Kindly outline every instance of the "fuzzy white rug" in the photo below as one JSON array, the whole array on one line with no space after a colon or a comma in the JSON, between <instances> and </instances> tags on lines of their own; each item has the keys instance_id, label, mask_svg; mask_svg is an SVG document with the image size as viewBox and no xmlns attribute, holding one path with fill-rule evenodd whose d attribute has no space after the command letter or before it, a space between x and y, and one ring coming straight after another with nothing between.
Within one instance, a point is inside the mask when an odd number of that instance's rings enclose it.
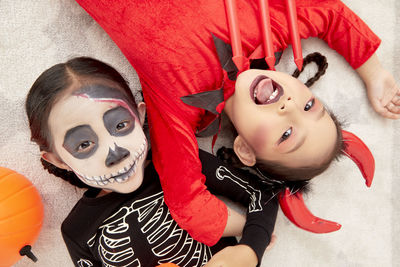
<instances>
[{"instance_id":1,"label":"fuzzy white rug","mask_svg":"<svg viewBox=\"0 0 400 267\"><path fill-rule=\"evenodd\" d=\"M347 129L354 132L368 144L376 159L376 174L371 188L366 188L360 173L348 158L335 164L325 173L312 182L312 191L306 198L309 207L315 215L342 223L342 229L335 233L319 235L308 233L293 225L279 212L276 228L277 242L273 249L264 254L263 266L400 266L400 227L399 196L400 122L383 119L374 112L368 103L362 82L344 60L319 40L313 39L302 42L303 54L319 51L328 57L329 66L326 74L312 89L339 117L347 122ZM14 266L73 266L60 234L60 223L83 192L46 173L40 165L38 147L29 141L30 135L24 109L25 96L33 82L41 72L52 65L79 55L91 56L110 63L126 76L133 88L140 88L136 74L116 46L98 25L72 0L17 0L0 0L0 121L0 150L0 166L11 168L23 174L31 180L40 192L45 206L45 220L40 236L33 249L40 262L34 264L24 258ZM400 80L400 67L396 63L400 62L400 36L399 29L400 2L393 0L364 1L360 0L344 0L384 41L377 52L384 66ZM287 49L278 69L291 72L294 68L291 50ZM198 141L203 148L210 150L210 143L208 139ZM218 141L217 147L226 141L223 135Z\"/></svg>"}]
</instances>

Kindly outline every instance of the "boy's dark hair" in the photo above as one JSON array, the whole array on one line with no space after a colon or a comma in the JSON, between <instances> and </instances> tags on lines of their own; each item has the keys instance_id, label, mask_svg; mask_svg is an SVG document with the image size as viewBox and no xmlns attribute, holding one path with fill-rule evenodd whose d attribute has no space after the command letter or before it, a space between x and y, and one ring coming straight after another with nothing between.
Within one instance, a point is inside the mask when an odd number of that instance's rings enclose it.
<instances>
[{"instance_id":1,"label":"boy's dark hair","mask_svg":"<svg viewBox=\"0 0 400 267\"><path fill-rule=\"evenodd\" d=\"M309 187L307 187L309 180L325 171L334 159L338 159L342 154L344 147L344 143L342 139L342 125L333 114L329 112L332 119L336 125L337 133L336 143L334 149L328 157L326 161L317 166L293 168L288 168L274 162L266 161L258 161L252 169L256 172L261 179L272 186L274 189L281 190L288 186L292 192L300 191L307 191ZM318 52L307 55L303 62L303 67L301 71L296 70L292 76L297 78L304 69L306 65L312 62L316 63L318 67L317 73L304 84L309 87L325 73L328 65L326 58ZM249 168L243 165L232 149L223 147L218 150L217 155L218 157L227 163L240 168Z\"/></svg>"},{"instance_id":2,"label":"boy's dark hair","mask_svg":"<svg viewBox=\"0 0 400 267\"><path fill-rule=\"evenodd\" d=\"M31 132L31 141L35 142L39 145L40 151L52 151L51 138L48 127L48 119L51 108L64 91L73 85L74 81L84 82L88 80L97 80L110 81L115 83L121 87L126 95L132 102L136 111L136 102L129 87L128 82L123 78L119 72L109 65L98 60L88 57L76 57L64 63L56 64L42 73L33 84L27 96L25 106ZM84 183L72 172L61 169L46 161L41 159L43 166L51 173L61 178L78 187L91 188Z\"/></svg>"}]
</instances>

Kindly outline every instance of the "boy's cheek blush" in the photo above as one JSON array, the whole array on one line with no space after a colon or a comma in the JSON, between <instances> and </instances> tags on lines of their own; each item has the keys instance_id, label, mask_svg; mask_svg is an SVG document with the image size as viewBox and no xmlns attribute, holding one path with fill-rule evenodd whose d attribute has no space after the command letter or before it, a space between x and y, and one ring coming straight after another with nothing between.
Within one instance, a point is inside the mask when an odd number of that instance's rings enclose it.
<instances>
[{"instance_id":1,"label":"boy's cheek blush","mask_svg":"<svg viewBox=\"0 0 400 267\"><path fill-rule=\"evenodd\" d=\"M251 138L250 143L255 150L260 150L268 143L269 133L268 126L264 125L260 125L262 126L257 127L255 132L252 134Z\"/></svg>"}]
</instances>

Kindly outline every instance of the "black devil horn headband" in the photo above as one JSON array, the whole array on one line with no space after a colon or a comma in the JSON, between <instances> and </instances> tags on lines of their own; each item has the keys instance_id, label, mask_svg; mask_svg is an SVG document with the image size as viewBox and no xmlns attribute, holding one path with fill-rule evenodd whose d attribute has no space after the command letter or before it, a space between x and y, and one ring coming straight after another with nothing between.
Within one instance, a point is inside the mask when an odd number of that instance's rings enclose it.
<instances>
[{"instance_id":1,"label":"black devil horn headband","mask_svg":"<svg viewBox=\"0 0 400 267\"><path fill-rule=\"evenodd\" d=\"M226 0L227 3L226 8L233 49L227 44L223 44L223 41L213 36L217 52L224 72L224 77L230 80L236 80L236 75L249 68L248 58L244 57L241 50L240 39L240 34L234 1ZM279 201L282 211L289 220L297 226L305 230L316 233L326 233L339 230L341 225L337 223L319 218L313 215L306 206L301 192L291 193L288 187L284 191L279 194ZM342 136L345 147L342 152L356 163L364 178L368 187L370 187L373 179L375 167L375 162L372 154L366 145L355 135L347 131L342 130Z\"/></svg>"}]
</instances>

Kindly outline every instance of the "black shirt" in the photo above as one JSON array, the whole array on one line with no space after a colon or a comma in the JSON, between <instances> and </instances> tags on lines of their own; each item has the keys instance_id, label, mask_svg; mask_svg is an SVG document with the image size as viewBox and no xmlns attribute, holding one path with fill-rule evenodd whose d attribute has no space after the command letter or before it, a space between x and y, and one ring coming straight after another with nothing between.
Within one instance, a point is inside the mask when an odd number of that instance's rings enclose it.
<instances>
[{"instance_id":1,"label":"black shirt","mask_svg":"<svg viewBox=\"0 0 400 267\"><path fill-rule=\"evenodd\" d=\"M114 192L95 198L100 189L89 189L77 203L64 221L61 228L63 237L75 266L156 266L162 263L171 262L181 266L201 266L207 263L214 254L226 246L236 244L236 238L222 238L215 246L209 247L196 241L173 220L165 203L158 176L153 165L149 164L145 169L144 177L142 185L132 193L124 194ZM277 200L273 198L265 186L258 181L257 177L245 172L229 167L207 152L201 151L199 155L203 168L202 172L206 177L206 185L212 193L225 196L244 205L248 206L246 223L240 243L249 245L256 253L260 262L265 249L269 243L274 227L278 207Z\"/></svg>"}]
</instances>

